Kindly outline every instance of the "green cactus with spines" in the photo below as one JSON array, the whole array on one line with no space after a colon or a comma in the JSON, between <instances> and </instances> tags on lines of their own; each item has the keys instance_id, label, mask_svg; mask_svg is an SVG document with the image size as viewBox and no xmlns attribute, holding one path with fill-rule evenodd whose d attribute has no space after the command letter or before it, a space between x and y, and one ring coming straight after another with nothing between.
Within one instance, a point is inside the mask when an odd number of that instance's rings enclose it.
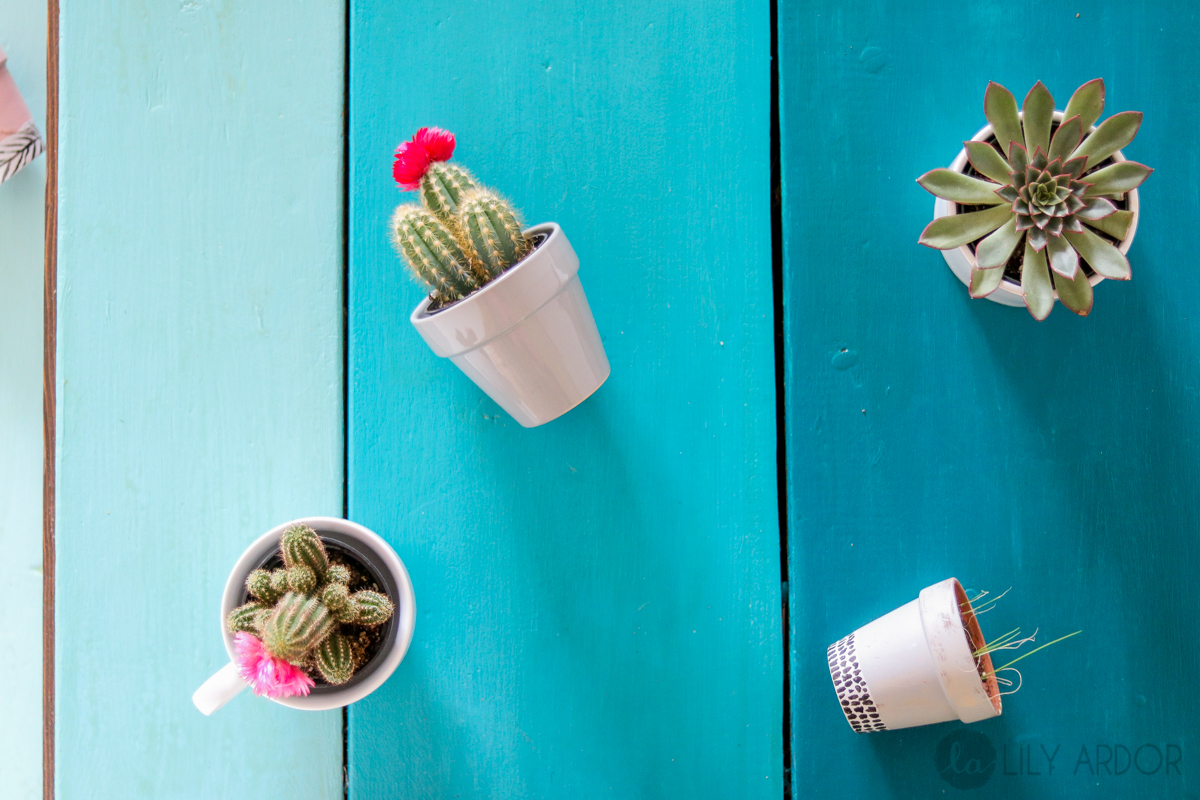
<instances>
[{"instance_id":1,"label":"green cactus with spines","mask_svg":"<svg viewBox=\"0 0 1200 800\"><path fill-rule=\"evenodd\" d=\"M281 537L279 549L286 567L272 571L261 569L253 570L245 582L251 601L233 610L225 621L230 633L246 633L259 637L270 654L319 676L332 685L341 685L350 679L358 665L354 660L352 642L359 631L385 623L394 614L394 608L390 599L378 592L367 590L351 593L348 587L354 575L346 565L331 563L320 537L311 527L296 525L288 528Z\"/></svg>"},{"instance_id":2,"label":"green cactus with spines","mask_svg":"<svg viewBox=\"0 0 1200 800\"><path fill-rule=\"evenodd\" d=\"M350 640L339 631L334 631L321 642L316 649L314 660L318 670L324 679L332 685L340 685L349 681L355 671L355 667Z\"/></svg>"},{"instance_id":3,"label":"green cactus with spines","mask_svg":"<svg viewBox=\"0 0 1200 800\"><path fill-rule=\"evenodd\" d=\"M287 569L289 589L293 592L304 594L309 594L315 591L319 584L317 576L312 568L304 564L299 564Z\"/></svg>"},{"instance_id":4,"label":"green cactus with spines","mask_svg":"<svg viewBox=\"0 0 1200 800\"><path fill-rule=\"evenodd\" d=\"M458 225L464 236L470 254L482 264L492 279L498 277L508 268L527 255L531 245L522 232L523 224L517 211L505 200L492 190L480 187L472 190L463 197L458 214Z\"/></svg>"},{"instance_id":5,"label":"green cactus with spines","mask_svg":"<svg viewBox=\"0 0 1200 800\"><path fill-rule=\"evenodd\" d=\"M348 589L344 584L336 583L330 583L323 588L320 598L338 622L343 623L354 623L358 611L352 606Z\"/></svg>"},{"instance_id":6,"label":"green cactus with spines","mask_svg":"<svg viewBox=\"0 0 1200 800\"><path fill-rule=\"evenodd\" d=\"M281 536L281 553L286 567L291 568L301 565L311 568L317 579L322 580L329 565L327 554L318 534L308 525L293 525L286 529Z\"/></svg>"},{"instance_id":7,"label":"green cactus with spines","mask_svg":"<svg viewBox=\"0 0 1200 800\"><path fill-rule=\"evenodd\" d=\"M271 606L266 603L256 601L252 601L231 611L226 620L226 626L230 633L245 632L257 633L261 622L263 613L270 610Z\"/></svg>"},{"instance_id":8,"label":"green cactus with spines","mask_svg":"<svg viewBox=\"0 0 1200 800\"><path fill-rule=\"evenodd\" d=\"M290 590L288 573L286 569L278 569L270 572L270 591L276 595L276 601L284 595Z\"/></svg>"},{"instance_id":9,"label":"green cactus with spines","mask_svg":"<svg viewBox=\"0 0 1200 800\"><path fill-rule=\"evenodd\" d=\"M333 631L336 623L326 607L315 598L289 591L278 603L272 612L262 623L262 640L267 650L274 656L295 664L303 663L316 646Z\"/></svg>"},{"instance_id":10,"label":"green cactus with spines","mask_svg":"<svg viewBox=\"0 0 1200 800\"><path fill-rule=\"evenodd\" d=\"M350 595L350 604L355 612L354 623L366 627L374 627L384 623L390 618L394 610L392 602L383 594L368 590L361 590Z\"/></svg>"},{"instance_id":11,"label":"green cactus with spines","mask_svg":"<svg viewBox=\"0 0 1200 800\"><path fill-rule=\"evenodd\" d=\"M485 286L530 253L534 246L522 235L520 216L508 201L484 186L466 169L450 161L455 145L453 134L438 128L421 128L409 142L402 143L396 150L392 174L402 189L417 192L421 205L407 204L399 206L392 218L391 235L394 246L418 278L430 288L432 298L439 306L458 300Z\"/></svg>"},{"instance_id":12,"label":"green cactus with spines","mask_svg":"<svg viewBox=\"0 0 1200 800\"><path fill-rule=\"evenodd\" d=\"M351 579L351 572L346 566L339 564L332 564L327 571L326 578L329 583L334 583L348 585Z\"/></svg>"},{"instance_id":13,"label":"green cactus with spines","mask_svg":"<svg viewBox=\"0 0 1200 800\"><path fill-rule=\"evenodd\" d=\"M249 575L246 582L247 589L253 597L265 604L274 604L284 592L277 591L272 583L272 573L264 569L255 569Z\"/></svg>"},{"instance_id":14,"label":"green cactus with spines","mask_svg":"<svg viewBox=\"0 0 1200 800\"><path fill-rule=\"evenodd\" d=\"M476 188L478 184L470 172L457 164L436 161L430 163L420 183L419 193L422 205L450 227L455 224L461 200L464 194Z\"/></svg>"},{"instance_id":15,"label":"green cactus with spines","mask_svg":"<svg viewBox=\"0 0 1200 800\"><path fill-rule=\"evenodd\" d=\"M488 273L464 251L460 236L430 211L414 204L398 206L392 218L391 231L393 244L419 279L429 285L436 295L444 300L458 299L471 293L488 281Z\"/></svg>"}]
</instances>

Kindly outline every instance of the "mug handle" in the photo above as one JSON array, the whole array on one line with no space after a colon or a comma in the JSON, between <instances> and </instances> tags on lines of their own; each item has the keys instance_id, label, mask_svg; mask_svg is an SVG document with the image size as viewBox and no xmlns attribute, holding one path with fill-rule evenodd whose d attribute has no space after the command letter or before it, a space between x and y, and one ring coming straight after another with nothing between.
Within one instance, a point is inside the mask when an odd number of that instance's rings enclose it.
<instances>
[{"instance_id":1,"label":"mug handle","mask_svg":"<svg viewBox=\"0 0 1200 800\"><path fill-rule=\"evenodd\" d=\"M214 674L197 689L192 698L193 702L199 711L207 716L222 707L248 686L238 673L237 665L231 662Z\"/></svg>"}]
</instances>

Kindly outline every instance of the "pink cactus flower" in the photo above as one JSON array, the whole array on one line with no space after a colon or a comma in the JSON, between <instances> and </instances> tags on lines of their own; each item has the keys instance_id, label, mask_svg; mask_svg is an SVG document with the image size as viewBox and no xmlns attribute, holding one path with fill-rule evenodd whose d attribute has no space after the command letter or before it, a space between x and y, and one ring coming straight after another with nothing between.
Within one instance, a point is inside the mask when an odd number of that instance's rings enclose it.
<instances>
[{"instance_id":1,"label":"pink cactus flower","mask_svg":"<svg viewBox=\"0 0 1200 800\"><path fill-rule=\"evenodd\" d=\"M248 633L240 632L235 635L236 662L239 674L250 686L256 695L277 698L307 695L315 683L302 670L288 662L270 655L262 641Z\"/></svg>"},{"instance_id":2,"label":"pink cactus flower","mask_svg":"<svg viewBox=\"0 0 1200 800\"><path fill-rule=\"evenodd\" d=\"M395 151L395 160L393 166L393 175L398 184L408 192L419 188L421 179L432 161L446 161L452 156L455 146L454 134L438 128L425 127L418 130L411 141L401 143Z\"/></svg>"},{"instance_id":3,"label":"pink cactus flower","mask_svg":"<svg viewBox=\"0 0 1200 800\"><path fill-rule=\"evenodd\" d=\"M452 157L456 142L453 134L437 127L426 127L419 130L413 138L414 142L423 146L428 154L431 161L447 161Z\"/></svg>"}]
</instances>

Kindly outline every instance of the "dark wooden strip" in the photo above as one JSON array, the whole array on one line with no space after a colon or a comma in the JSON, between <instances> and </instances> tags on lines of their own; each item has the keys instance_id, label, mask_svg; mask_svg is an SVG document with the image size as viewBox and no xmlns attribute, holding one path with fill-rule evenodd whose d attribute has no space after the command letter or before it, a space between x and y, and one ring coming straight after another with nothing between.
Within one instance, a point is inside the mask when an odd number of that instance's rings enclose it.
<instances>
[{"instance_id":1,"label":"dark wooden strip","mask_svg":"<svg viewBox=\"0 0 1200 800\"><path fill-rule=\"evenodd\" d=\"M55 511L56 341L57 319L57 161L58 117L58 38L59 0L48 0L47 85L46 128L47 162L45 229L43 416L44 451L43 522L43 795L46 800L54 800L55 674Z\"/></svg>"}]
</instances>

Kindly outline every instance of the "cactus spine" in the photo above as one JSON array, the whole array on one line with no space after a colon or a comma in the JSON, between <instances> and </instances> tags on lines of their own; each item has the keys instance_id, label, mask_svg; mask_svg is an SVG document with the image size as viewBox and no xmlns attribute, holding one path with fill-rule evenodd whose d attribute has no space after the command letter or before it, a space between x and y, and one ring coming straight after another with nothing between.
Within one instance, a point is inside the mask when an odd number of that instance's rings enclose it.
<instances>
[{"instance_id":1,"label":"cactus spine","mask_svg":"<svg viewBox=\"0 0 1200 800\"><path fill-rule=\"evenodd\" d=\"M464 232L470 253L483 265L493 279L500 276L505 270L529 253L530 245L522 233L522 223L515 209L492 190L480 187L470 192L463 198L458 218L460 229Z\"/></svg>"},{"instance_id":2,"label":"cactus spine","mask_svg":"<svg viewBox=\"0 0 1200 800\"><path fill-rule=\"evenodd\" d=\"M308 566L315 574L315 578L323 580L329 562L324 546L318 535L312 528L305 525L295 525L286 529L281 537L281 551L285 565L288 569L300 566Z\"/></svg>"},{"instance_id":3,"label":"cactus spine","mask_svg":"<svg viewBox=\"0 0 1200 800\"><path fill-rule=\"evenodd\" d=\"M458 237L430 211L408 203L397 208L392 219L392 242L418 277L432 288L436 294L445 300L457 299L470 293L486 282L486 272L476 265L464 250Z\"/></svg>"},{"instance_id":4,"label":"cactus spine","mask_svg":"<svg viewBox=\"0 0 1200 800\"><path fill-rule=\"evenodd\" d=\"M231 633L242 632L258 632L259 626L263 612L270 610L271 606L261 602L250 602L231 611L227 618L227 627Z\"/></svg>"},{"instance_id":5,"label":"cactus spine","mask_svg":"<svg viewBox=\"0 0 1200 800\"><path fill-rule=\"evenodd\" d=\"M391 616L394 610L394 606L386 596L378 592L363 590L350 595L350 604L355 612L354 622L365 627L374 627L387 621Z\"/></svg>"},{"instance_id":6,"label":"cactus spine","mask_svg":"<svg viewBox=\"0 0 1200 800\"><path fill-rule=\"evenodd\" d=\"M312 593L318 587L318 579L313 569L306 565L300 564L286 570L290 591L302 594Z\"/></svg>"},{"instance_id":7,"label":"cactus spine","mask_svg":"<svg viewBox=\"0 0 1200 800\"><path fill-rule=\"evenodd\" d=\"M265 604L274 604L284 592L277 591L273 585L271 573L263 569L254 569L247 578L246 585L251 595Z\"/></svg>"},{"instance_id":8,"label":"cactus spine","mask_svg":"<svg viewBox=\"0 0 1200 800\"><path fill-rule=\"evenodd\" d=\"M346 586L339 583L330 583L323 590L321 596L322 601L330 611L337 621L341 623L355 623L357 612L350 602L350 595Z\"/></svg>"},{"instance_id":9,"label":"cactus spine","mask_svg":"<svg viewBox=\"0 0 1200 800\"><path fill-rule=\"evenodd\" d=\"M327 571L326 578L329 583L335 583L348 585L351 579L351 575L349 569L343 565L337 564L332 564Z\"/></svg>"},{"instance_id":10,"label":"cactus spine","mask_svg":"<svg viewBox=\"0 0 1200 800\"><path fill-rule=\"evenodd\" d=\"M324 605L314 598L295 593L288 593L279 602L272 613L262 624L263 643L271 654L294 664L301 663L305 658L333 629L335 622Z\"/></svg>"},{"instance_id":11,"label":"cactus spine","mask_svg":"<svg viewBox=\"0 0 1200 800\"><path fill-rule=\"evenodd\" d=\"M328 683L335 685L340 685L346 683L354 673L355 667L350 640L340 632L334 631L317 646L315 661L318 670Z\"/></svg>"},{"instance_id":12,"label":"cactus spine","mask_svg":"<svg viewBox=\"0 0 1200 800\"><path fill-rule=\"evenodd\" d=\"M433 161L421 179L419 192L422 205L449 226L454 226L459 209L460 202L464 194L477 187L477 183L469 171L455 164Z\"/></svg>"}]
</instances>

